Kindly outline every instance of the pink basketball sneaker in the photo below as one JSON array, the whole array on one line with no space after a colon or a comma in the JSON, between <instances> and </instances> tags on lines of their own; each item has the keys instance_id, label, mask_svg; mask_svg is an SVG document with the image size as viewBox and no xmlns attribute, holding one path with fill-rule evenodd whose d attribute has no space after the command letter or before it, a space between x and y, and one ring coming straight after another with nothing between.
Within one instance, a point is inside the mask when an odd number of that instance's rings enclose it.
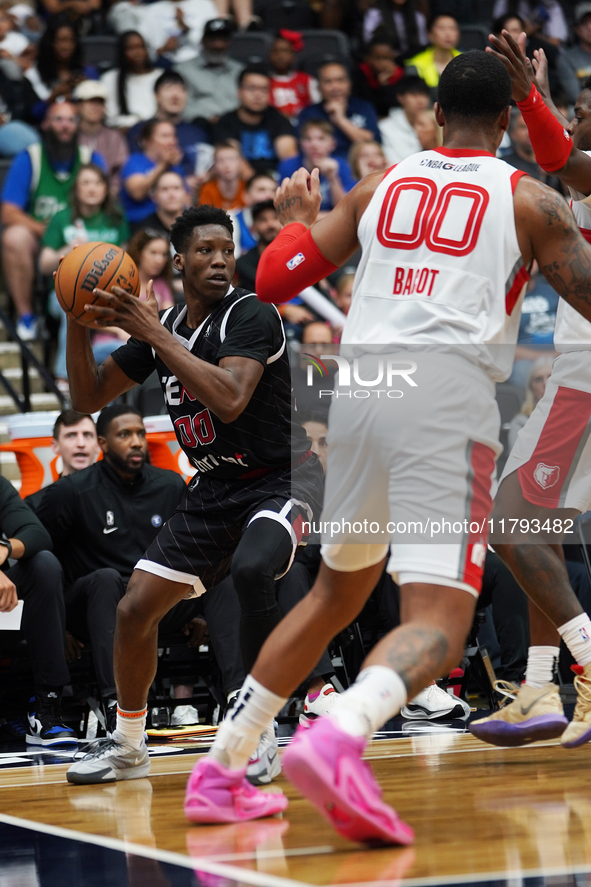
<instances>
[{"instance_id":1,"label":"pink basketball sneaker","mask_svg":"<svg viewBox=\"0 0 591 887\"><path fill-rule=\"evenodd\" d=\"M196 764L188 780L184 808L187 817L191 822L208 823L229 823L240 822L274 815L286 809L289 800L281 793L266 793L254 787L247 781L243 770L230 770L207 755Z\"/></svg>"},{"instance_id":2,"label":"pink basketball sneaker","mask_svg":"<svg viewBox=\"0 0 591 887\"><path fill-rule=\"evenodd\" d=\"M363 738L353 737L343 731L331 717L316 719L308 728L298 728L294 738L282 756L283 771L290 780L343 837L360 842L407 845L413 841L414 833L381 798L381 791L374 778L370 768L361 758L366 742Z\"/></svg>"}]
</instances>

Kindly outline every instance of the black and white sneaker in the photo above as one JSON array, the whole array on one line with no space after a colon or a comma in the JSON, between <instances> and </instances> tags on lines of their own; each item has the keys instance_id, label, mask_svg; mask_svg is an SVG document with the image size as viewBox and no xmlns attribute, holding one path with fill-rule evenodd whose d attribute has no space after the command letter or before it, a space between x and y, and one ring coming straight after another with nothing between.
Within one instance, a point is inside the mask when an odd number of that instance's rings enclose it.
<instances>
[{"instance_id":1,"label":"black and white sneaker","mask_svg":"<svg viewBox=\"0 0 591 887\"><path fill-rule=\"evenodd\" d=\"M140 748L134 748L121 741L121 736L116 731L111 738L96 740L89 753L73 764L67 772L67 781L74 784L94 784L111 783L116 781L142 778L148 776L150 769L150 762L147 746L143 742Z\"/></svg>"},{"instance_id":2,"label":"black and white sneaker","mask_svg":"<svg viewBox=\"0 0 591 887\"><path fill-rule=\"evenodd\" d=\"M75 731L64 723L60 711L59 698L57 693L52 692L44 696L31 698L28 714L28 725L26 737L26 745L35 745L47 748L58 747L62 748L69 747L77 747L78 741Z\"/></svg>"},{"instance_id":3,"label":"black and white sneaker","mask_svg":"<svg viewBox=\"0 0 591 887\"><path fill-rule=\"evenodd\" d=\"M439 718L449 718L466 720L470 714L470 706L461 699L446 692L433 683L427 687L405 705L400 712L401 716L406 719L435 720Z\"/></svg>"}]
</instances>

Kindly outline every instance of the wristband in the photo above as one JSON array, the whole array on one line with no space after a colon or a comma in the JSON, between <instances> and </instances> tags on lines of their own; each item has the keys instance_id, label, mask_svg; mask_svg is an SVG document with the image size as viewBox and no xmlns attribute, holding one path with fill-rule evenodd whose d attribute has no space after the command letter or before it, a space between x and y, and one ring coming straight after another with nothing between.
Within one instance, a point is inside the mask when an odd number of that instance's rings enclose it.
<instances>
[{"instance_id":1,"label":"wristband","mask_svg":"<svg viewBox=\"0 0 591 887\"><path fill-rule=\"evenodd\" d=\"M3 533L0 539L0 544L8 549L8 554L7 559L12 558L12 545L10 541Z\"/></svg>"},{"instance_id":2,"label":"wristband","mask_svg":"<svg viewBox=\"0 0 591 887\"><path fill-rule=\"evenodd\" d=\"M554 116L543 100L533 83L528 97L523 102L517 102L517 106L521 112L528 129L532 146L539 166L546 172L555 172L563 168L568 161L573 147L572 139L564 127Z\"/></svg>"},{"instance_id":3,"label":"wristband","mask_svg":"<svg viewBox=\"0 0 591 887\"><path fill-rule=\"evenodd\" d=\"M271 244L263 252L258 266L255 287L258 298L262 301L278 304L289 301L309 286L313 285L337 269L320 251L308 229L302 223L292 223L284 228Z\"/></svg>"}]
</instances>

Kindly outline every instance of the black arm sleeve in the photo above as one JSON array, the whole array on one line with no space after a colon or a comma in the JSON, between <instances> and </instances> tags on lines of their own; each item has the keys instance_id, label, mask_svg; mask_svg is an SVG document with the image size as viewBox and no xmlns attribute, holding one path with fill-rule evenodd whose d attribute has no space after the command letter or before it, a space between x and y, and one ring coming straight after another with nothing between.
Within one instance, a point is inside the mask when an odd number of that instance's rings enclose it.
<instances>
[{"instance_id":1,"label":"black arm sleeve","mask_svg":"<svg viewBox=\"0 0 591 887\"><path fill-rule=\"evenodd\" d=\"M22 542L25 548L24 558L30 557L40 551L52 549L52 541L49 534L40 521L20 497L10 482L5 477L0 477L0 529L9 538L17 539Z\"/></svg>"},{"instance_id":2,"label":"black arm sleeve","mask_svg":"<svg viewBox=\"0 0 591 887\"><path fill-rule=\"evenodd\" d=\"M275 306L260 302L255 296L238 301L229 313L226 331L226 336L219 350L217 357L218 364L223 357L238 356L257 360L265 366L270 358L279 353L284 346L285 341L281 319Z\"/></svg>"}]
</instances>

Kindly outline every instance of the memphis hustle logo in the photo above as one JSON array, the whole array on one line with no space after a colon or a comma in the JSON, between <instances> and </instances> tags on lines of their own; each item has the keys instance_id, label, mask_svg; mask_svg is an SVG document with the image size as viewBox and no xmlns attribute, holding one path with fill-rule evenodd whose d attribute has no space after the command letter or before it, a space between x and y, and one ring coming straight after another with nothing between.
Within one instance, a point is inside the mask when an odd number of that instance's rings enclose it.
<instances>
[{"instance_id":1,"label":"memphis hustle logo","mask_svg":"<svg viewBox=\"0 0 591 887\"><path fill-rule=\"evenodd\" d=\"M119 250L111 247L104 255L103 259L94 261L89 272L88 271L81 285L81 290L92 292L98 285L101 276L118 254Z\"/></svg>"},{"instance_id":2,"label":"memphis hustle logo","mask_svg":"<svg viewBox=\"0 0 591 887\"><path fill-rule=\"evenodd\" d=\"M323 354L318 357L302 352L302 356L308 362L306 383L308 387L314 387L314 370L317 370L322 380L328 379L330 375L324 361L334 361L337 365L337 371L334 376L333 389L319 389L319 398L336 396L361 399L386 397L392 399L398 399L404 396L404 391L394 387L394 382L404 381L409 387L418 387L412 376L417 371L417 363L411 360L398 360L387 358L372 359L368 368L368 360L356 358L351 361L341 355ZM368 371L372 374L371 378L362 378Z\"/></svg>"},{"instance_id":3,"label":"memphis hustle logo","mask_svg":"<svg viewBox=\"0 0 591 887\"><path fill-rule=\"evenodd\" d=\"M560 475L560 466L549 466L544 463L540 462L536 466L533 472L534 481L544 490L553 487L558 482Z\"/></svg>"}]
</instances>

